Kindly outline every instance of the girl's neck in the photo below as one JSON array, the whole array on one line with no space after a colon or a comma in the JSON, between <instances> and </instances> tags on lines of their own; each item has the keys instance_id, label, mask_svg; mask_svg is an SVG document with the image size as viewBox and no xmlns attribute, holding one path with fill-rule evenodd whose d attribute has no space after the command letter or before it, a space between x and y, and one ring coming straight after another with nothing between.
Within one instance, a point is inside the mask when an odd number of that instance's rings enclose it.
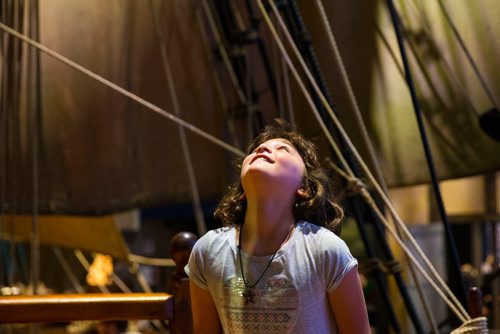
<instances>
[{"instance_id":1,"label":"girl's neck","mask_svg":"<svg viewBox=\"0 0 500 334\"><path fill-rule=\"evenodd\" d=\"M244 225L244 232L242 240L242 249L251 254L256 255L268 255L273 253L282 246L284 240L288 238L289 234L295 223L291 207L290 205L283 203L285 201L266 201L262 202L252 201L248 201Z\"/></svg>"}]
</instances>

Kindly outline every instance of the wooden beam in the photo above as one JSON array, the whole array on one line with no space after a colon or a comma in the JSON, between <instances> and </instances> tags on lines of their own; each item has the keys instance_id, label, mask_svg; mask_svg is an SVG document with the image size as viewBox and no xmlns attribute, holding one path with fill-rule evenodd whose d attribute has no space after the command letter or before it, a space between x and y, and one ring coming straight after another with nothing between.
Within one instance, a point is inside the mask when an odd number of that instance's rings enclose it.
<instances>
[{"instance_id":1,"label":"wooden beam","mask_svg":"<svg viewBox=\"0 0 500 334\"><path fill-rule=\"evenodd\" d=\"M84 320L150 320L155 319L164 320L173 318L173 296L165 293L113 293L111 294L66 294L19 296L0 296L0 323L42 323Z\"/></svg>"}]
</instances>

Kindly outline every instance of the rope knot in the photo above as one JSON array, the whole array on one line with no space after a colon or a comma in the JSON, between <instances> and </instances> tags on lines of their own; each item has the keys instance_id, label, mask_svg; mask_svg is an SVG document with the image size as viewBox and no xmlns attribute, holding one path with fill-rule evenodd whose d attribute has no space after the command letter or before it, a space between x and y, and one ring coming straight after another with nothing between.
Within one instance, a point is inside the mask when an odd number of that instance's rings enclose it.
<instances>
[{"instance_id":1,"label":"rope knot","mask_svg":"<svg viewBox=\"0 0 500 334\"><path fill-rule=\"evenodd\" d=\"M487 322L487 318L485 317L478 317L466 321L458 328L452 331L451 334L488 334Z\"/></svg>"},{"instance_id":2,"label":"rope knot","mask_svg":"<svg viewBox=\"0 0 500 334\"><path fill-rule=\"evenodd\" d=\"M366 185L361 179L354 177L348 177L347 180L348 184L347 182L346 192L351 195L357 194L361 194L364 190L368 190Z\"/></svg>"}]
</instances>

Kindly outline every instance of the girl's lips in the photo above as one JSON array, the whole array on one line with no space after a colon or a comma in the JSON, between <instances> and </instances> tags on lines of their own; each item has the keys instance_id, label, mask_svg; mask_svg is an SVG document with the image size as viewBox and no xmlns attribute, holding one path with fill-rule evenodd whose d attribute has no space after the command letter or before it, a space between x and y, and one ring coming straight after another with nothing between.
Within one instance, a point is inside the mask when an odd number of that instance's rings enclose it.
<instances>
[{"instance_id":1,"label":"girl's lips","mask_svg":"<svg viewBox=\"0 0 500 334\"><path fill-rule=\"evenodd\" d=\"M259 159L263 159L267 162L270 163L274 163L274 161L268 156L264 154L256 154L254 158L251 160L250 164L251 164L255 161Z\"/></svg>"}]
</instances>

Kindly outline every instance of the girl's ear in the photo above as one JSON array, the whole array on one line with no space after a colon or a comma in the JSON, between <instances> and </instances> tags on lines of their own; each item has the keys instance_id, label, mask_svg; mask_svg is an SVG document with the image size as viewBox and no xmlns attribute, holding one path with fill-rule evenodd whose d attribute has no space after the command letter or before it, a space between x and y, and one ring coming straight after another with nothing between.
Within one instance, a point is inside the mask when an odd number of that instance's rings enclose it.
<instances>
[{"instance_id":1,"label":"girl's ear","mask_svg":"<svg viewBox=\"0 0 500 334\"><path fill-rule=\"evenodd\" d=\"M310 196L309 192L302 188L298 188L300 189L297 189L296 194L298 196L304 198L309 198Z\"/></svg>"}]
</instances>

